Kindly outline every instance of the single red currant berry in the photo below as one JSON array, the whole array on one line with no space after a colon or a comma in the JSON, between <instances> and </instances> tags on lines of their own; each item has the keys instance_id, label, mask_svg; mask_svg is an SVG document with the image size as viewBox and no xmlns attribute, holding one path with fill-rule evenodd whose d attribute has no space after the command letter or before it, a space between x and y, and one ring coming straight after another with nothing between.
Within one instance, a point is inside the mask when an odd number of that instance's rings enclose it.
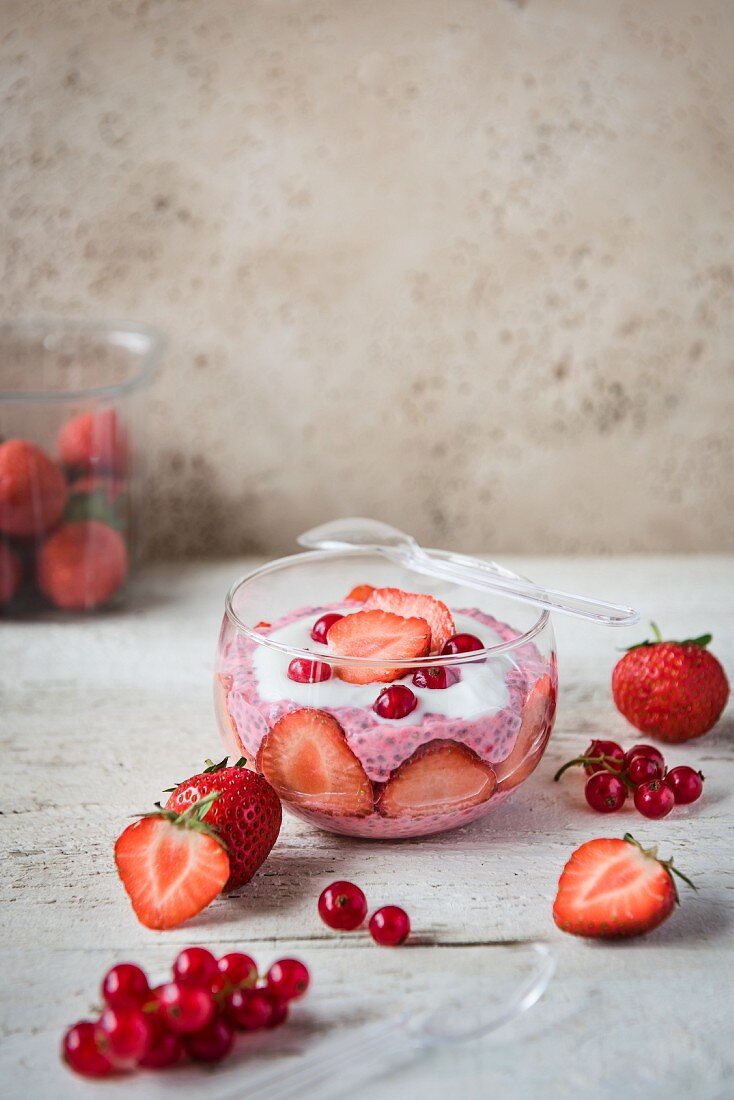
<instances>
[{"instance_id":1,"label":"single red currant berry","mask_svg":"<svg viewBox=\"0 0 734 1100\"><path fill-rule=\"evenodd\" d=\"M88 1020L78 1022L66 1031L62 1041L62 1056L67 1065L75 1072L86 1077L97 1078L110 1075L114 1070L113 1062L100 1048L98 1025Z\"/></svg>"},{"instance_id":2,"label":"single red currant berry","mask_svg":"<svg viewBox=\"0 0 734 1100\"><path fill-rule=\"evenodd\" d=\"M287 1001L274 998L272 1004L271 1018L267 1026L270 1029L280 1026L287 1019L289 1011L289 1006Z\"/></svg>"},{"instance_id":3,"label":"single red currant berry","mask_svg":"<svg viewBox=\"0 0 734 1100\"><path fill-rule=\"evenodd\" d=\"M675 797L673 791L660 779L656 779L638 786L634 794L634 804L638 811L647 818L656 819L662 818L671 812L675 803Z\"/></svg>"},{"instance_id":4,"label":"single red currant berry","mask_svg":"<svg viewBox=\"0 0 734 1100\"><path fill-rule=\"evenodd\" d=\"M269 1027L273 1014L274 1001L268 989L237 989L226 999L225 1012L227 1018L233 1026L242 1031L252 1031L259 1030Z\"/></svg>"},{"instance_id":5,"label":"single red currant berry","mask_svg":"<svg viewBox=\"0 0 734 1100\"><path fill-rule=\"evenodd\" d=\"M206 986L211 984L217 973L217 961L214 955L205 948L196 946L186 948L179 953L173 963L173 976L175 980L189 984Z\"/></svg>"},{"instance_id":6,"label":"single red currant berry","mask_svg":"<svg viewBox=\"0 0 734 1100\"><path fill-rule=\"evenodd\" d=\"M458 682L461 678L460 672L456 669L447 666L418 669L412 679L413 684L419 688L438 689L445 689Z\"/></svg>"},{"instance_id":7,"label":"single red currant berry","mask_svg":"<svg viewBox=\"0 0 734 1100\"><path fill-rule=\"evenodd\" d=\"M688 804L697 800L702 794L704 778L702 773L687 766L678 766L671 769L665 777L664 781L673 793L676 804Z\"/></svg>"},{"instance_id":8,"label":"single red currant berry","mask_svg":"<svg viewBox=\"0 0 734 1100\"><path fill-rule=\"evenodd\" d=\"M302 997L308 989L310 978L309 970L301 961L289 958L276 960L267 972L266 980L268 989L276 1000L287 1002Z\"/></svg>"},{"instance_id":9,"label":"single red currant berry","mask_svg":"<svg viewBox=\"0 0 734 1100\"><path fill-rule=\"evenodd\" d=\"M171 981L160 988L158 998L163 1015L171 1030L181 1033L191 1033L204 1028L215 1013L215 1002L209 989L176 981Z\"/></svg>"},{"instance_id":10,"label":"single red currant berry","mask_svg":"<svg viewBox=\"0 0 734 1100\"><path fill-rule=\"evenodd\" d=\"M628 768L632 761L640 756L654 761L659 765L659 774L663 776L665 769L665 761L662 752L653 746L645 744L639 744L634 746L625 753L625 762Z\"/></svg>"},{"instance_id":11,"label":"single red currant berry","mask_svg":"<svg viewBox=\"0 0 734 1100\"><path fill-rule=\"evenodd\" d=\"M234 952L224 955L219 959L217 964L220 976L232 987L241 988L254 986L257 980L258 974L257 966L253 958L246 954L238 952Z\"/></svg>"},{"instance_id":12,"label":"single red currant berry","mask_svg":"<svg viewBox=\"0 0 734 1100\"><path fill-rule=\"evenodd\" d=\"M187 1052L192 1059L203 1062L216 1062L221 1060L229 1054L234 1040L234 1030L231 1024L220 1015L217 1015L204 1027L194 1033L186 1035L184 1039L184 1045Z\"/></svg>"},{"instance_id":13,"label":"single red currant berry","mask_svg":"<svg viewBox=\"0 0 734 1100\"><path fill-rule=\"evenodd\" d=\"M129 963L121 963L108 970L103 979L101 991L105 1003L111 1007L117 1008L134 1007L144 1002L149 993L149 984L145 972L135 964Z\"/></svg>"},{"instance_id":14,"label":"single red currant berry","mask_svg":"<svg viewBox=\"0 0 734 1100\"><path fill-rule=\"evenodd\" d=\"M444 644L441 650L441 655L454 655L477 651L485 648L481 640L476 636L469 633L458 633L449 638ZM476 663L481 663L487 660L481 657Z\"/></svg>"},{"instance_id":15,"label":"single red currant berry","mask_svg":"<svg viewBox=\"0 0 734 1100\"><path fill-rule=\"evenodd\" d=\"M663 769L658 760L652 757L644 755L637 755L631 759L627 765L626 770L627 775L630 781L636 786L655 779L663 777Z\"/></svg>"},{"instance_id":16,"label":"single red currant berry","mask_svg":"<svg viewBox=\"0 0 734 1100\"><path fill-rule=\"evenodd\" d=\"M327 613L320 617L314 624L311 630L310 635L313 640L321 644L326 644L328 631L333 624L343 618L343 615L336 613Z\"/></svg>"},{"instance_id":17,"label":"single red currant berry","mask_svg":"<svg viewBox=\"0 0 734 1100\"><path fill-rule=\"evenodd\" d=\"M410 921L406 912L400 907L389 905L377 910L371 917L369 923L369 931L374 941L383 946L396 946L405 942L410 932Z\"/></svg>"},{"instance_id":18,"label":"single red currant berry","mask_svg":"<svg viewBox=\"0 0 734 1100\"><path fill-rule=\"evenodd\" d=\"M617 772L621 771L625 761L625 752L617 742L595 739L589 745L583 754L588 757L604 757L607 765ZM603 763L585 764L584 769L588 776L606 770Z\"/></svg>"},{"instance_id":19,"label":"single red currant berry","mask_svg":"<svg viewBox=\"0 0 734 1100\"><path fill-rule=\"evenodd\" d=\"M626 800L627 791L624 783L618 776L606 771L599 771L591 775L586 781L584 791L586 800L590 807L599 813L610 813L619 810Z\"/></svg>"},{"instance_id":20,"label":"single red currant berry","mask_svg":"<svg viewBox=\"0 0 734 1100\"><path fill-rule=\"evenodd\" d=\"M101 1015L99 1025L101 1031L100 1042L105 1052L113 1062L122 1066L132 1066L143 1056L152 1038L152 1030L146 1014L139 1008L113 1008L108 1006Z\"/></svg>"},{"instance_id":21,"label":"single red currant berry","mask_svg":"<svg viewBox=\"0 0 734 1100\"><path fill-rule=\"evenodd\" d=\"M182 1058L183 1048L181 1037L172 1031L161 1029L154 1037L138 1064L142 1067L152 1069L163 1069L176 1064Z\"/></svg>"},{"instance_id":22,"label":"single red currant berry","mask_svg":"<svg viewBox=\"0 0 734 1100\"><path fill-rule=\"evenodd\" d=\"M367 913L367 902L363 891L355 885L347 881L338 880L323 890L318 901L318 910L322 920L333 929L349 931L356 929L363 923Z\"/></svg>"},{"instance_id":23,"label":"single red currant berry","mask_svg":"<svg viewBox=\"0 0 734 1100\"><path fill-rule=\"evenodd\" d=\"M331 676L331 669L329 665L323 662L299 658L295 658L289 663L287 675L293 681L301 683L317 683L327 681Z\"/></svg>"},{"instance_id":24,"label":"single red currant berry","mask_svg":"<svg viewBox=\"0 0 734 1100\"><path fill-rule=\"evenodd\" d=\"M405 717L415 709L418 701L416 695L406 685L393 685L381 691L371 709L381 717L387 719L400 719Z\"/></svg>"}]
</instances>

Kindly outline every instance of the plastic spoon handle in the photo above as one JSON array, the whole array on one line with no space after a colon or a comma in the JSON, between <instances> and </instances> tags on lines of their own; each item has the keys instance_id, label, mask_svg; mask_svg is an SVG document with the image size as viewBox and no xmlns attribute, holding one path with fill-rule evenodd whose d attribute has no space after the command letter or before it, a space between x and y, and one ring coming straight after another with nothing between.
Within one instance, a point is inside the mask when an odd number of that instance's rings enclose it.
<instances>
[{"instance_id":1,"label":"plastic spoon handle","mask_svg":"<svg viewBox=\"0 0 734 1100\"><path fill-rule=\"evenodd\" d=\"M449 554L441 558L434 557L420 547L412 537L387 524L359 517L329 522L299 535L298 542L308 548L329 550L360 549L373 550L414 571L479 589L495 591L529 604L608 626L629 626L639 622L639 614L632 608L554 589L541 587L516 577L495 564L459 554Z\"/></svg>"}]
</instances>

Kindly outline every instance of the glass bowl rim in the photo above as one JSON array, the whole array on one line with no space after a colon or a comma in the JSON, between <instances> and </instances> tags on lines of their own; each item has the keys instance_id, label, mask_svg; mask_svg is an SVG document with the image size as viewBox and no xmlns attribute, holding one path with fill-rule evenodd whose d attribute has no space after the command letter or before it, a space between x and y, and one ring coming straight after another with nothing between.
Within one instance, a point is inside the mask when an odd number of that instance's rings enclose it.
<instances>
[{"instance_id":1,"label":"glass bowl rim","mask_svg":"<svg viewBox=\"0 0 734 1100\"><path fill-rule=\"evenodd\" d=\"M131 376L120 382L71 389L51 390L47 389L21 390L11 390L0 388L0 402L26 402L31 403L72 401L100 397L112 397L132 391L150 380L159 362L167 342L166 336L157 329L142 322L123 320L89 321L47 317L33 317L15 320L0 316L0 333L7 329L21 335L46 330L53 330L69 336L80 334L106 336L116 333L143 339L148 343L141 356L141 366ZM51 331L46 331L44 339L51 335Z\"/></svg>"},{"instance_id":2,"label":"glass bowl rim","mask_svg":"<svg viewBox=\"0 0 734 1100\"><path fill-rule=\"evenodd\" d=\"M395 668L396 660L380 660L370 657L352 657L318 653L276 641L250 627L242 621L234 610L233 601L240 588L255 579L305 561L327 560L339 557L375 556L375 550L344 550L307 551L274 559L240 577L232 584L225 597L225 614L235 628L257 644L288 655L292 659L297 658L325 663L331 666L368 667L389 670ZM514 639L467 653L430 656L400 659L399 664L401 668L411 669L472 663L478 660L494 657L519 648L538 636L550 622L549 610L542 610L533 625ZM502 566L503 574L523 580L528 579ZM444 556L448 552L426 547L428 555Z\"/></svg>"}]
</instances>

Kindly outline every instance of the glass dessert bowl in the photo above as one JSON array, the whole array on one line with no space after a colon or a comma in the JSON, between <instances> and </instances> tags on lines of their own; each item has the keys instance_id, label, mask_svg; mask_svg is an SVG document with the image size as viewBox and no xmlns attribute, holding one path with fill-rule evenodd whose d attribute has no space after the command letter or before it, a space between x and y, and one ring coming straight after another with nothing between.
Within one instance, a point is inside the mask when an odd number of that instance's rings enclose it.
<instances>
[{"instance_id":1,"label":"glass dessert bowl","mask_svg":"<svg viewBox=\"0 0 734 1100\"><path fill-rule=\"evenodd\" d=\"M416 575L371 551L314 551L279 559L238 580L228 593L217 652L214 708L227 751L243 757L269 780L291 812L332 832L372 838L414 837L442 831L474 821L502 802L537 767L553 727L557 689L555 643L549 615L500 595Z\"/></svg>"}]
</instances>

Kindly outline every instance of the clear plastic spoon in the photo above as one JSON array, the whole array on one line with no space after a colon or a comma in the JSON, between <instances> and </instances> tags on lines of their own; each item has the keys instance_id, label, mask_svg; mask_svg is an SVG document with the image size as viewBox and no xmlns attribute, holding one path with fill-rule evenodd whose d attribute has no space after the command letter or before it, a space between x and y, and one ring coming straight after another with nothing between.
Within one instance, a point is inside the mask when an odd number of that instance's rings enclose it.
<instances>
[{"instance_id":1,"label":"clear plastic spoon","mask_svg":"<svg viewBox=\"0 0 734 1100\"><path fill-rule=\"evenodd\" d=\"M333 1095L344 1096L347 1092L435 1047L458 1044L490 1034L524 1013L542 997L555 971L556 960L550 946L540 941L519 945L509 945L503 950L521 956L520 966L515 968L505 984L493 985L493 976L490 971L483 986L463 990L460 995L425 1008L409 1011L319 1044L293 1064L248 1074L246 1084L222 1096L219 1100L242 1100L246 1097L256 1097L260 1100L305 1100L309 1097L321 1100Z\"/></svg>"},{"instance_id":2,"label":"clear plastic spoon","mask_svg":"<svg viewBox=\"0 0 734 1100\"><path fill-rule=\"evenodd\" d=\"M496 563L458 554L445 552L439 557L424 549L409 535L387 524L367 518L354 517L332 521L311 529L298 537L299 544L309 549L336 550L362 549L378 552L400 565L416 572L480 589L492 590L526 603L609 626L629 626L639 622L639 614L634 609L550 588L541 587L519 578Z\"/></svg>"}]
</instances>

